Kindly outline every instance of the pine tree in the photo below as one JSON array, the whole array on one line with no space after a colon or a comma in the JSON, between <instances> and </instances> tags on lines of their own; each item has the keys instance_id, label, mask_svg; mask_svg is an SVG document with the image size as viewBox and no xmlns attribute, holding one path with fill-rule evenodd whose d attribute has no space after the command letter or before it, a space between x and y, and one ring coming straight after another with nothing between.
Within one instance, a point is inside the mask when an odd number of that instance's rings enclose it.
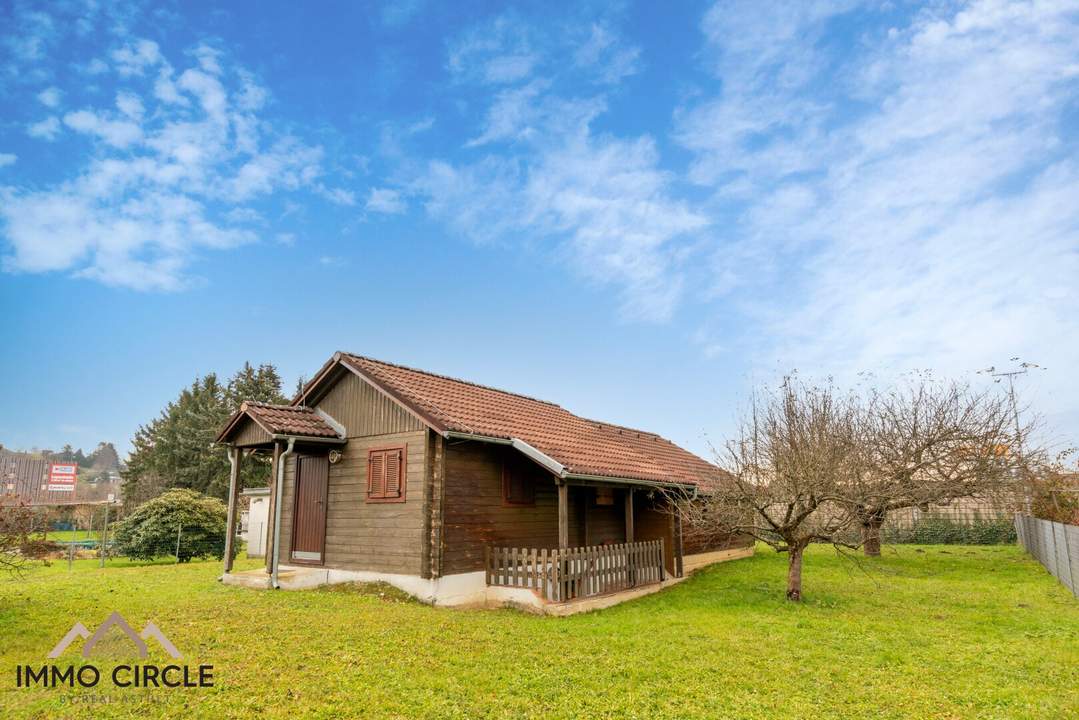
<instances>
[{"instance_id":1,"label":"pine tree","mask_svg":"<svg viewBox=\"0 0 1079 720\"><path fill-rule=\"evenodd\" d=\"M156 496L168 488L187 488L223 499L227 497L230 467L226 452L214 443L217 434L245 399L279 404L287 402L281 392L280 375L272 365L264 364L256 368L247 362L224 386L213 373L197 379L148 424L140 426L133 440L133 451L123 475L125 503L134 505ZM266 485L269 480L269 462L267 458L249 457L243 463L241 481L244 487Z\"/></svg>"}]
</instances>

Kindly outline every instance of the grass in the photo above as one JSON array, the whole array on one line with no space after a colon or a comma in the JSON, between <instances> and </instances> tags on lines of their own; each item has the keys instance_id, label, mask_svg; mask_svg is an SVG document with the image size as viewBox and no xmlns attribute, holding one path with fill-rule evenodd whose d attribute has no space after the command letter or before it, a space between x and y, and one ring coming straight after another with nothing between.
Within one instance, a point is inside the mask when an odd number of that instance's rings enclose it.
<instances>
[{"instance_id":1,"label":"grass","mask_svg":"<svg viewBox=\"0 0 1079 720\"><path fill-rule=\"evenodd\" d=\"M1079 601L1015 547L903 546L862 567L823 548L807 556L804 604L783 602L785 559L763 549L756 557L716 566L669 590L603 611L566 618L534 617L510 610L466 611L429 608L381 587L343 587L305 592L256 591L220 585L218 563L97 568L89 560L38 569L23 581L0 581L0 703L5 717L142 717L659 718L1079 718ZM115 609L138 629L152 619L184 653L184 663L214 665L215 687L192 689L15 689L15 664L38 664L77 619L93 629ZM59 662L79 663L71 651Z\"/></svg>"},{"instance_id":2,"label":"grass","mask_svg":"<svg viewBox=\"0 0 1079 720\"><path fill-rule=\"evenodd\" d=\"M100 537L100 531L76 530L58 530L54 531L50 531L44 536L48 540L58 542L85 541L99 541Z\"/></svg>"}]
</instances>

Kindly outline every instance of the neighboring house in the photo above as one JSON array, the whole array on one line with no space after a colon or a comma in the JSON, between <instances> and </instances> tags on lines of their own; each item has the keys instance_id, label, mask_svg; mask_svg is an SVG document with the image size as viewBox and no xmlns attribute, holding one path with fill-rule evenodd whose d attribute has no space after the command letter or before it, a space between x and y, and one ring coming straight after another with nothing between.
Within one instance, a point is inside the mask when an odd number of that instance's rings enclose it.
<instances>
[{"instance_id":1,"label":"neighboring house","mask_svg":"<svg viewBox=\"0 0 1079 720\"><path fill-rule=\"evenodd\" d=\"M247 558L264 557L268 532L270 487L245 488L241 494L248 500L248 507L243 513L241 524L241 533L247 544Z\"/></svg>"},{"instance_id":2,"label":"neighboring house","mask_svg":"<svg viewBox=\"0 0 1079 720\"><path fill-rule=\"evenodd\" d=\"M18 502L36 506L47 505L73 504L77 502L75 491L59 491L49 490L49 476L51 461L38 454L16 452L0 449L0 495L6 495Z\"/></svg>"},{"instance_id":3,"label":"neighboring house","mask_svg":"<svg viewBox=\"0 0 1079 720\"><path fill-rule=\"evenodd\" d=\"M536 606L657 587L704 563L751 554L751 542L741 538L684 548L681 521L664 500L664 490L694 491L707 485L719 471L714 465L654 434L576 416L556 404L468 382L345 353L336 353L287 407L245 402L217 438L235 457L230 500L230 535L236 515L238 471L245 451L273 455L266 577L232 572L227 560L225 582L290 587L353 580L384 580L428 602L445 605L514 603Z\"/></svg>"}]
</instances>

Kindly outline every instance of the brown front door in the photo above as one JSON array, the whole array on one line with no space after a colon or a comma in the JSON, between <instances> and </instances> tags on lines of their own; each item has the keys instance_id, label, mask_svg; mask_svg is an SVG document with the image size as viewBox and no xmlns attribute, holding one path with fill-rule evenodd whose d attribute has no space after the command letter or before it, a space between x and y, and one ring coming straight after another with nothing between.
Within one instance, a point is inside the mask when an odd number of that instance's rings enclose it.
<instances>
[{"instance_id":1,"label":"brown front door","mask_svg":"<svg viewBox=\"0 0 1079 720\"><path fill-rule=\"evenodd\" d=\"M298 456L296 463L296 481L292 536L291 559L296 562L322 565L325 540L327 490L329 462L326 456Z\"/></svg>"}]
</instances>

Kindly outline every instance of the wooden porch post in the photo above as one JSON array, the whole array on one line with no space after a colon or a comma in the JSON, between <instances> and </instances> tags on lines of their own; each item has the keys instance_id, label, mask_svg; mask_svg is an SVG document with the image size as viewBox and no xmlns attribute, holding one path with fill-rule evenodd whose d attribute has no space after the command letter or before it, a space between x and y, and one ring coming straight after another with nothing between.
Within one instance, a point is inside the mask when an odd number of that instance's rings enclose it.
<instances>
[{"instance_id":1,"label":"wooden porch post","mask_svg":"<svg viewBox=\"0 0 1079 720\"><path fill-rule=\"evenodd\" d=\"M559 548L564 549L569 548L568 507L568 486L564 481L557 484L558 492L558 536Z\"/></svg>"},{"instance_id":2,"label":"wooden porch post","mask_svg":"<svg viewBox=\"0 0 1079 720\"><path fill-rule=\"evenodd\" d=\"M632 487L627 487L625 494L625 539L626 543L634 543L634 501L633 499L634 491Z\"/></svg>"},{"instance_id":3,"label":"wooden porch post","mask_svg":"<svg viewBox=\"0 0 1079 720\"><path fill-rule=\"evenodd\" d=\"M235 527L237 515L237 509L240 463L242 458L242 451L237 447L232 447L229 451L231 461L226 533L224 555L224 573L230 573L233 566Z\"/></svg>"},{"instance_id":4,"label":"wooden porch post","mask_svg":"<svg viewBox=\"0 0 1079 720\"><path fill-rule=\"evenodd\" d=\"M281 446L279 441L274 441L270 482L270 494L266 534L265 551L265 564L267 573L271 573L274 551L273 520L275 516L277 475L281 452Z\"/></svg>"},{"instance_id":5,"label":"wooden porch post","mask_svg":"<svg viewBox=\"0 0 1079 720\"><path fill-rule=\"evenodd\" d=\"M683 555L682 532L682 520L680 508L676 507L673 517L673 537L672 560L673 574L677 577L683 577Z\"/></svg>"}]
</instances>

